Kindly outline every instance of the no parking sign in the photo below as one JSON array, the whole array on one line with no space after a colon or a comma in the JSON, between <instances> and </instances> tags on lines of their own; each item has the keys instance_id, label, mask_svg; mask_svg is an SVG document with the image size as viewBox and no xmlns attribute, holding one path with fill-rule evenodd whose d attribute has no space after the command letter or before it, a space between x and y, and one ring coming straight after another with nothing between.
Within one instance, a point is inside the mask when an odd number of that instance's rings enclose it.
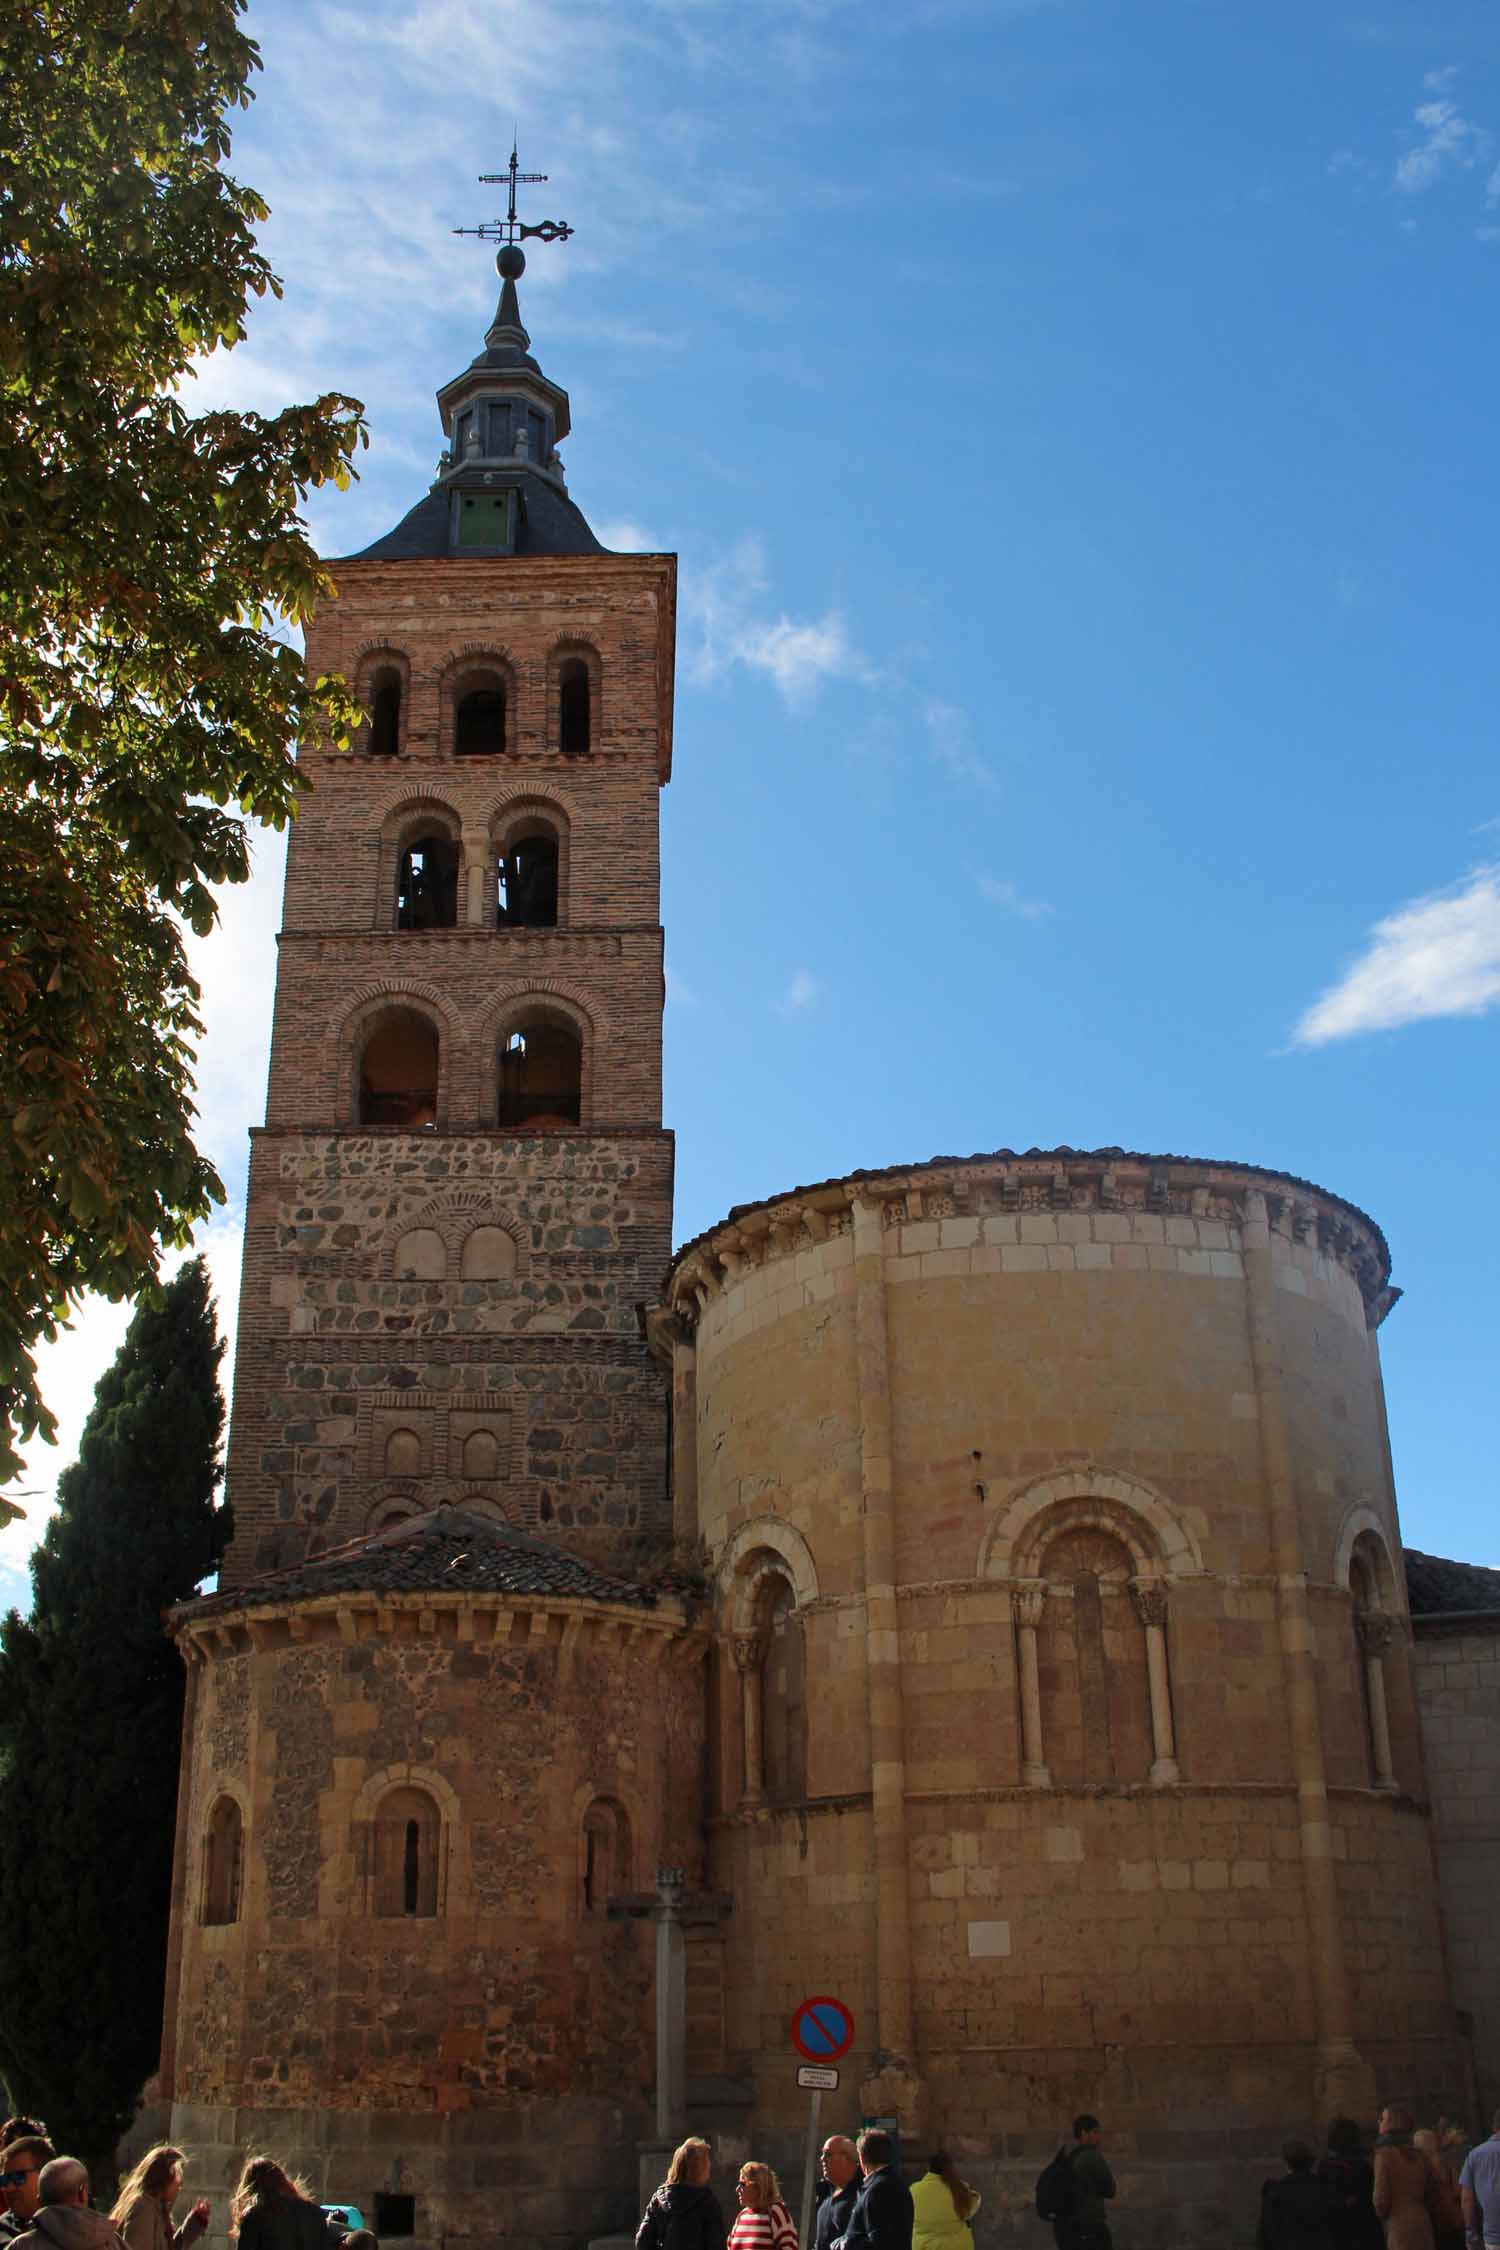
<instances>
[{"instance_id":1,"label":"no parking sign","mask_svg":"<svg viewBox=\"0 0 1500 2250\"><path fill-rule=\"evenodd\" d=\"M803 2001L794 2013L791 2026L792 2040L798 2051L809 2063L832 2063L847 2053L854 2041L854 2019L846 2004L830 1996L814 1996Z\"/></svg>"}]
</instances>

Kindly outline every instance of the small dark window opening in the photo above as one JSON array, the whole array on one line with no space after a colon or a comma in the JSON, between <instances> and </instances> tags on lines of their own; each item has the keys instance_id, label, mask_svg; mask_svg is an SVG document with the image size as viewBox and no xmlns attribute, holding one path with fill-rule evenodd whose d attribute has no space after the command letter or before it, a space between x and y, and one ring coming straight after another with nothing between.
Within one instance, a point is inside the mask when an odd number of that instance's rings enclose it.
<instances>
[{"instance_id":1,"label":"small dark window opening","mask_svg":"<svg viewBox=\"0 0 1500 2250\"><path fill-rule=\"evenodd\" d=\"M366 1125L398 1125L413 1129L431 1129L435 1126L439 1059L438 1036L429 1023L414 1010L397 1009L374 1029L365 1045L361 1059L359 1082L359 1122Z\"/></svg>"},{"instance_id":2,"label":"small dark window opening","mask_svg":"<svg viewBox=\"0 0 1500 2250\"><path fill-rule=\"evenodd\" d=\"M403 1854L403 1912L414 1916L419 1910L420 1888L420 1855L421 1836L418 1822L414 1819L406 1821Z\"/></svg>"},{"instance_id":3,"label":"small dark window opening","mask_svg":"<svg viewBox=\"0 0 1500 2250\"><path fill-rule=\"evenodd\" d=\"M460 700L455 713L454 748L456 756L502 754L505 747L506 701L503 688L486 688L473 690Z\"/></svg>"},{"instance_id":4,"label":"small dark window opening","mask_svg":"<svg viewBox=\"0 0 1500 2250\"><path fill-rule=\"evenodd\" d=\"M398 882L397 929L408 931L455 927L457 919L458 849L452 840L441 835L427 835L414 840L402 855Z\"/></svg>"},{"instance_id":5,"label":"small dark window opening","mask_svg":"<svg viewBox=\"0 0 1500 2250\"><path fill-rule=\"evenodd\" d=\"M399 677L389 673L381 673L377 678L371 709L369 748L372 755L389 756L397 754L399 747L402 691Z\"/></svg>"},{"instance_id":6,"label":"small dark window opening","mask_svg":"<svg viewBox=\"0 0 1500 2250\"><path fill-rule=\"evenodd\" d=\"M542 1022L511 1034L500 1054L497 1123L502 1127L542 1130L581 1122L581 1047L577 1034L564 1025Z\"/></svg>"},{"instance_id":7,"label":"small dark window opening","mask_svg":"<svg viewBox=\"0 0 1500 2250\"><path fill-rule=\"evenodd\" d=\"M374 2231L380 2237L412 2238L415 2234L415 2197L409 2194L394 2194L377 2191L374 2195Z\"/></svg>"},{"instance_id":8,"label":"small dark window opening","mask_svg":"<svg viewBox=\"0 0 1500 2250\"><path fill-rule=\"evenodd\" d=\"M566 660L561 670L559 693L559 748L564 755L587 755L591 747L591 699L588 667L582 659Z\"/></svg>"},{"instance_id":9,"label":"small dark window opening","mask_svg":"<svg viewBox=\"0 0 1500 2250\"><path fill-rule=\"evenodd\" d=\"M585 1909L592 1912L598 1902L596 1894L597 1875L598 1837L594 1829L590 1827L585 1830L585 1862L583 1887Z\"/></svg>"},{"instance_id":10,"label":"small dark window opening","mask_svg":"<svg viewBox=\"0 0 1500 2250\"><path fill-rule=\"evenodd\" d=\"M558 911L558 846L555 837L538 835L517 841L509 853L500 858L497 885L497 923L499 927L555 928Z\"/></svg>"}]
</instances>

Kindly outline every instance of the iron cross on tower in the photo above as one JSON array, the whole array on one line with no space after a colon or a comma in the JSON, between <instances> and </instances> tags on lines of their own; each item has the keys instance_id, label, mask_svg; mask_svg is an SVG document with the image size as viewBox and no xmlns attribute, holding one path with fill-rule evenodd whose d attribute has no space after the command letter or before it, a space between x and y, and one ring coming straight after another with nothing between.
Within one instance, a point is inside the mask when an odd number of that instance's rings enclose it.
<instances>
[{"instance_id":1,"label":"iron cross on tower","mask_svg":"<svg viewBox=\"0 0 1500 2250\"><path fill-rule=\"evenodd\" d=\"M501 246L496 257L496 268L503 279L518 280L525 269L525 255L519 246L522 239L533 238L549 241L568 239L574 231L569 224L549 219L536 224L527 224L517 219L517 185L546 183L548 175L523 173L519 170L517 148L514 143L506 172L478 176L482 185L508 182L508 209L505 217L484 222L473 228L454 228L454 233L498 242Z\"/></svg>"}]
</instances>

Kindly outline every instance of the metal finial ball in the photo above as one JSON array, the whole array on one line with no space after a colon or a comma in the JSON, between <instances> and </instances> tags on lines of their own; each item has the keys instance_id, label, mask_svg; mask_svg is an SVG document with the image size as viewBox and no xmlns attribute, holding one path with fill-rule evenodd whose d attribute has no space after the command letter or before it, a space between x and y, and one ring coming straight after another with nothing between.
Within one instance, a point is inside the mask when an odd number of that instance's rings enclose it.
<instances>
[{"instance_id":1,"label":"metal finial ball","mask_svg":"<svg viewBox=\"0 0 1500 2250\"><path fill-rule=\"evenodd\" d=\"M524 253L518 245L507 243L498 251L495 262L497 271L503 280L517 281L525 271L526 261Z\"/></svg>"}]
</instances>

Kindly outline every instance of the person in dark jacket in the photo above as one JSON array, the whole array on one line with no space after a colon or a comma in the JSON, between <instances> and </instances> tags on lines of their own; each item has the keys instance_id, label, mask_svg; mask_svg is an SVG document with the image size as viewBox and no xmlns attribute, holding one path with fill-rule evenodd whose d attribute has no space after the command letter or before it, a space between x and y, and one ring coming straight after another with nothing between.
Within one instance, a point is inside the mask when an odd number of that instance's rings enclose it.
<instances>
[{"instance_id":1,"label":"person in dark jacket","mask_svg":"<svg viewBox=\"0 0 1500 2250\"><path fill-rule=\"evenodd\" d=\"M51 2142L39 2132L24 2129L0 2144L0 2244L6 2244L33 2226L40 2198L40 2175L43 2168L57 2154ZM35 2120L14 2119L7 2122L30 2129Z\"/></svg>"},{"instance_id":2,"label":"person in dark jacket","mask_svg":"<svg viewBox=\"0 0 1500 2250\"><path fill-rule=\"evenodd\" d=\"M1103 2129L1098 2118L1083 2112L1072 2121L1072 2139L1066 2151L1074 2194L1070 2210L1053 2224L1058 2250L1111 2250L1112 2240L1104 2204L1115 2199L1116 2185L1111 2169L1102 2152Z\"/></svg>"},{"instance_id":3,"label":"person in dark jacket","mask_svg":"<svg viewBox=\"0 0 1500 2250\"><path fill-rule=\"evenodd\" d=\"M709 2183L713 2158L708 2142L696 2137L684 2141L674 2153L664 2183L649 2199L635 2237L636 2250L725 2250L726 2228L722 2210Z\"/></svg>"},{"instance_id":4,"label":"person in dark jacket","mask_svg":"<svg viewBox=\"0 0 1500 2250\"><path fill-rule=\"evenodd\" d=\"M330 2250L331 2238L325 2213L272 2157L257 2154L247 2160L230 2204L231 2230L238 2235L240 2250Z\"/></svg>"},{"instance_id":5,"label":"person in dark jacket","mask_svg":"<svg viewBox=\"0 0 1500 2250\"><path fill-rule=\"evenodd\" d=\"M1314 2151L1302 2141L1290 2140L1282 2147L1287 2173L1263 2184L1256 2250L1338 2250L1342 2211L1335 2187L1315 2172Z\"/></svg>"},{"instance_id":6,"label":"person in dark jacket","mask_svg":"<svg viewBox=\"0 0 1500 2250\"><path fill-rule=\"evenodd\" d=\"M818 2208L813 2250L832 2250L832 2246L847 2230L862 2183L862 2174L854 2142L845 2136L835 2134L825 2142L820 2154L821 2168L828 2190Z\"/></svg>"},{"instance_id":7,"label":"person in dark jacket","mask_svg":"<svg viewBox=\"0 0 1500 2250\"><path fill-rule=\"evenodd\" d=\"M1373 2167L1363 2151L1358 2123L1346 2117L1337 2117L1329 2126L1326 2154L1317 2162L1316 2175L1333 2189L1340 2205L1335 2237L1338 2250L1384 2250L1384 2229L1373 2207Z\"/></svg>"},{"instance_id":8,"label":"person in dark jacket","mask_svg":"<svg viewBox=\"0 0 1500 2250\"><path fill-rule=\"evenodd\" d=\"M860 2135L855 2145L864 2177L844 2234L833 2243L833 2250L911 2250L914 2218L912 2194L894 2164L895 2150L890 2136L880 2129L870 2129Z\"/></svg>"}]
</instances>

